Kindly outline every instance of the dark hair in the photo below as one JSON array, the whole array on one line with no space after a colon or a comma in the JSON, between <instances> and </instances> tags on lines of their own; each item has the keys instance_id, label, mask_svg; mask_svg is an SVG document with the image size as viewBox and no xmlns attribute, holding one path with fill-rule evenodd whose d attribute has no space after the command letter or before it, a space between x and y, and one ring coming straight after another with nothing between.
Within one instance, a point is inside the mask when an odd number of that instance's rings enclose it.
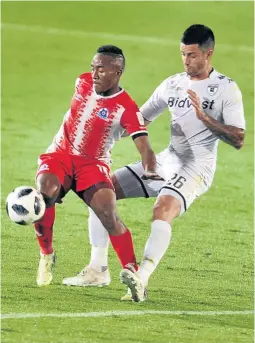
<instances>
[{"instance_id":1,"label":"dark hair","mask_svg":"<svg viewBox=\"0 0 255 343\"><path fill-rule=\"evenodd\" d=\"M194 44L198 44L199 47L204 50L211 49L209 48L213 49L215 44L215 38L212 30L208 27L204 25L198 24L194 24L187 28L183 34L181 40L182 43L186 45Z\"/></svg>"},{"instance_id":2,"label":"dark hair","mask_svg":"<svg viewBox=\"0 0 255 343\"><path fill-rule=\"evenodd\" d=\"M115 58L120 58L122 61L122 65L123 71L125 68L125 58L122 49L118 48L117 46L109 45L103 45L97 49L97 53L109 55Z\"/></svg>"}]
</instances>

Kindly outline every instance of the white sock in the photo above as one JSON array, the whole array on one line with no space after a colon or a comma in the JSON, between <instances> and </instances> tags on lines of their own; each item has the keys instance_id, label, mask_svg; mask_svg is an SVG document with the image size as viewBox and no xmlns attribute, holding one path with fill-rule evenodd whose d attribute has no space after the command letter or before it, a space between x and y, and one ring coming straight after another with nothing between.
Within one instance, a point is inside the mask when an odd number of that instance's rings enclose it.
<instances>
[{"instance_id":1,"label":"white sock","mask_svg":"<svg viewBox=\"0 0 255 343\"><path fill-rule=\"evenodd\" d=\"M101 222L91 208L89 208L89 215L88 222L89 236L91 247L91 254L90 265L94 270L99 271L105 271L108 267L108 254L109 240L109 236L107 231L104 227Z\"/></svg>"},{"instance_id":2,"label":"white sock","mask_svg":"<svg viewBox=\"0 0 255 343\"><path fill-rule=\"evenodd\" d=\"M156 268L160 261L164 255L170 243L171 235L171 226L166 221L158 220L154 220L151 225L151 233L149 238L146 244L143 257L142 262L138 271L138 275L139 275L144 285L147 286L149 278Z\"/></svg>"},{"instance_id":3,"label":"white sock","mask_svg":"<svg viewBox=\"0 0 255 343\"><path fill-rule=\"evenodd\" d=\"M104 271L108 268L108 248L97 247L95 246L91 246L91 255L90 264L91 268L99 272L103 272Z\"/></svg>"}]
</instances>

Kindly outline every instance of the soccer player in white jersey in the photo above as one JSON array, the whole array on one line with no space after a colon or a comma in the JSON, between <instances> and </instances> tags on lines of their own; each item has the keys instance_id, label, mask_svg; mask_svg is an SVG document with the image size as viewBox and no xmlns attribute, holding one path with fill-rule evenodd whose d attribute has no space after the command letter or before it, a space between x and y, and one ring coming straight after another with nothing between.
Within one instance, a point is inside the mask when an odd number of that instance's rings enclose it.
<instances>
[{"instance_id":1,"label":"soccer player in white jersey","mask_svg":"<svg viewBox=\"0 0 255 343\"><path fill-rule=\"evenodd\" d=\"M193 201L207 191L212 183L216 166L218 141L222 140L239 150L243 146L245 131L245 123L241 93L236 83L231 79L212 68L211 60L215 43L214 35L211 29L203 25L196 24L189 27L182 35L180 47L185 72L176 74L168 78L159 85L149 99L140 109L147 125L155 119L168 107L171 114L171 138L169 146L162 152L157 155L158 172L166 181L157 182L143 179L143 168L141 162L132 164L116 171L112 177L118 199L138 197L157 197L153 210L153 218L150 235L145 247L144 253L139 270L123 269L120 276L122 282L128 286L129 292L122 300L144 301L149 278L156 268L166 251L170 243L172 221L186 211ZM110 276L107 268L108 240L107 233L94 213L90 210L89 229L92 248L90 264L77 277L63 279L63 283L67 285L86 286L101 286L110 284Z\"/></svg>"}]
</instances>

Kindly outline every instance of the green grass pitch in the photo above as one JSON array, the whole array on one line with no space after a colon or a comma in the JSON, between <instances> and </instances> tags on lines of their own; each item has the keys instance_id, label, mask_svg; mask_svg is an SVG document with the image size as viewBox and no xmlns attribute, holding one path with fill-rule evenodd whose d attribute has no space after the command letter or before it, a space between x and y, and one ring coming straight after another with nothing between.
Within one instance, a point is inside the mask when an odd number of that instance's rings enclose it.
<instances>
[{"instance_id":1,"label":"green grass pitch","mask_svg":"<svg viewBox=\"0 0 255 343\"><path fill-rule=\"evenodd\" d=\"M63 315L70 313L121 311L201 311L200 315L165 315L155 314L90 317L50 317L2 319L2 343L116 343L253 343L253 316L248 313L220 315L220 311L248 311L253 309L253 127L253 97L253 2L209 2L2 2L2 149L2 314L12 313L31 314L57 313ZM57 209L54 242L57 258L53 284L46 288L37 288L35 280L39 257L38 247L32 227L21 227L11 223L5 213L5 198L12 189L20 185L33 185L38 155L46 149L55 134L70 103L76 77L90 68L90 61L97 47L106 43L120 45L126 54L127 65L122 84L140 105L149 97L156 86L168 76L183 70L178 42L184 29L194 23L204 23L214 30L216 37L216 48L213 63L216 69L236 80L243 93L247 130L244 148L239 151L221 142L219 146L218 166L213 185L209 191L194 203L185 215L174 222L171 246L150 282L148 301L141 304L121 303L119 299L125 291L119 280L120 266L111 247L109 259L112 282L108 288L98 289L67 288L61 285L62 278L79 272L89 260L90 250L87 234L87 208L71 192ZM118 207L122 217L132 231L138 259L142 256L143 248L149 233L154 200L138 199L119 202ZM153 149L158 152L167 146L169 138L169 115L165 112L149 129ZM113 153L114 169L136 160L138 156L131 139L127 138L116 144ZM214 311L215 315L208 316L204 311Z\"/></svg>"}]
</instances>

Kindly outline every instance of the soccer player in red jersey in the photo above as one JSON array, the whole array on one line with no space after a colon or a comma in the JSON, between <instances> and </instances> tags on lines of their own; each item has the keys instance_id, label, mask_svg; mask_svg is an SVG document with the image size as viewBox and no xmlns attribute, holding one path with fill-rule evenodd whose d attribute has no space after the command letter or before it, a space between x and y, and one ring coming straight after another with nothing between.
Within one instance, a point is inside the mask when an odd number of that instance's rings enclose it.
<instances>
[{"instance_id":1,"label":"soccer player in red jersey","mask_svg":"<svg viewBox=\"0 0 255 343\"><path fill-rule=\"evenodd\" d=\"M42 286L50 284L52 280L52 270L55 260L54 250L52 245L53 227L55 216L55 203L60 202L67 192L71 189L94 211L108 232L113 246L119 258L123 268L129 265L136 270L137 266L130 232L120 219L116 209L116 197L110 175L110 152L116 140L120 139L125 130L132 137L142 159L145 170L144 178L150 178L156 180L163 179L156 174L156 159L149 143L147 131L138 107L126 91L118 85L125 66L125 59L121 49L110 45L99 47L92 61L91 72L80 75L76 82L75 91L70 108L66 114L59 130L52 143L45 153L40 156L36 180L38 190L43 194L47 207L44 217L34 225L40 247L41 255L37 278L37 285Z\"/></svg>"}]
</instances>

